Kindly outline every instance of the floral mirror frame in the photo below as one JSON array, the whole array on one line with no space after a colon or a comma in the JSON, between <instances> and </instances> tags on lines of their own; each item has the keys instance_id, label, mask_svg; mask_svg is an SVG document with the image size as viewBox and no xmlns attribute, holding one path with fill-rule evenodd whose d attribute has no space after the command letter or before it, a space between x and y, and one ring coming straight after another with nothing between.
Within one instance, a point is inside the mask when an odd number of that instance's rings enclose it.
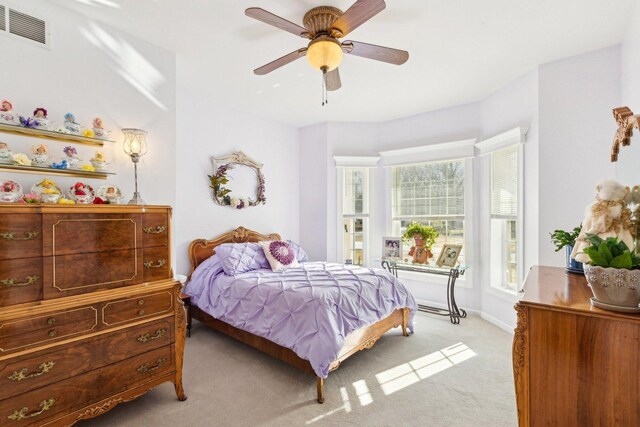
<instances>
[{"instance_id":1,"label":"floral mirror frame","mask_svg":"<svg viewBox=\"0 0 640 427\"><path fill-rule=\"evenodd\" d=\"M257 206L261 204L266 204L265 187L265 178L261 170L263 165L252 159L242 152L238 151L227 156L219 157L211 157L211 159L214 171L213 175L208 175L215 203L222 206L228 206L237 209L241 209L252 206ZM235 196L231 194L232 190L224 185L229 184L228 172L236 166L242 166L247 167L253 170L257 177L257 185L255 198L243 196Z\"/></svg>"}]
</instances>

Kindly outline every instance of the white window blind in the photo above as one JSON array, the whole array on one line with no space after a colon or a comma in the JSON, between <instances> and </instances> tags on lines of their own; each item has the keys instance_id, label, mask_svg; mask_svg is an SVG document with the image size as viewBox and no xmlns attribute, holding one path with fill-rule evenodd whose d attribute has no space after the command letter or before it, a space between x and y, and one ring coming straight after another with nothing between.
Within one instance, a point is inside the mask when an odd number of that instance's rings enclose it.
<instances>
[{"instance_id":1,"label":"white window blind","mask_svg":"<svg viewBox=\"0 0 640 427\"><path fill-rule=\"evenodd\" d=\"M518 145L513 145L504 149L495 152L491 154L491 213L492 217L515 217L518 213L518 179L519 173L518 166Z\"/></svg>"}]
</instances>

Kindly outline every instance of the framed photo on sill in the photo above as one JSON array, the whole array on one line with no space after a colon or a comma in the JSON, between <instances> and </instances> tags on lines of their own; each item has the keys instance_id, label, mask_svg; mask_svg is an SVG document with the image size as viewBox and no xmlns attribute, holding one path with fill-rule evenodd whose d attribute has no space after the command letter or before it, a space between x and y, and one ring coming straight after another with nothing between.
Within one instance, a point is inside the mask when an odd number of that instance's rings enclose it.
<instances>
[{"instance_id":1,"label":"framed photo on sill","mask_svg":"<svg viewBox=\"0 0 640 427\"><path fill-rule=\"evenodd\" d=\"M382 258L385 260L400 260L402 256L402 239L399 237L383 237L383 241Z\"/></svg>"},{"instance_id":2,"label":"framed photo on sill","mask_svg":"<svg viewBox=\"0 0 640 427\"><path fill-rule=\"evenodd\" d=\"M436 265L440 267L448 267L452 268L455 267L458 258L462 249L462 245L454 244L444 244L437 260Z\"/></svg>"}]
</instances>

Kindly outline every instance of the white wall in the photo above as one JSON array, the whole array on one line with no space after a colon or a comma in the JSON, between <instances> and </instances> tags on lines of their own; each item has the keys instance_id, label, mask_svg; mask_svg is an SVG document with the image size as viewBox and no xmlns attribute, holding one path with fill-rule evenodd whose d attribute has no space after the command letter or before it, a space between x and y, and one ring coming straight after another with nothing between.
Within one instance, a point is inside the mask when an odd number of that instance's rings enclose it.
<instances>
[{"instance_id":1,"label":"white wall","mask_svg":"<svg viewBox=\"0 0 640 427\"><path fill-rule=\"evenodd\" d=\"M540 264L563 266L564 262L563 254L554 252L548 233L558 228L571 229L580 224L586 206L593 202L595 185L604 178L613 177L613 167L608 158L616 126L611 110L621 103L620 62L620 46L616 46L546 64L540 67L539 78L539 161L540 165L539 186L539 240Z\"/></svg>"},{"instance_id":2,"label":"white wall","mask_svg":"<svg viewBox=\"0 0 640 427\"><path fill-rule=\"evenodd\" d=\"M200 238L211 238L241 226L265 233L278 232L286 239L299 240L299 162L298 129L227 109L222 103L200 95L198 90L185 81L180 81L178 91L178 138L180 142L176 160L177 201L174 215L176 228L177 272L181 274L189 274L188 245L192 240ZM209 157L226 155L236 151L241 151L262 164L266 182L267 204L240 210L214 204L207 176L214 171ZM198 66L178 58L178 76L182 74L183 67ZM246 197L252 194L238 194ZM228 186L233 190L233 183Z\"/></svg>"},{"instance_id":3,"label":"white wall","mask_svg":"<svg viewBox=\"0 0 640 427\"><path fill-rule=\"evenodd\" d=\"M149 152L142 159L139 166L139 189L147 204L175 204L175 95L176 82L174 54L109 27L92 21L81 15L43 0L26 2L11 0L2 3L45 20L49 25L51 41L50 50L25 40L0 33L0 50L3 60L0 82L0 97L13 101L15 112L29 117L37 106L48 109L51 124L62 125L64 113L73 112L80 123L89 127L93 118L99 116L103 118L106 128L111 129L114 143L106 143L104 151L116 175L104 180L81 179L96 188L108 182L117 185L123 190L126 202L133 194L133 165L130 158L123 152L121 128L128 127L140 128L148 131ZM58 162L63 156L62 149L69 144L77 147L80 156L87 164L97 149L90 146L4 134L0 134L0 140L9 143L13 151L30 154L30 147L43 142L48 145L51 154ZM11 174L1 171L0 180L11 179L21 183L25 191L47 175ZM80 178L61 177L54 179L65 191Z\"/></svg>"},{"instance_id":4,"label":"white wall","mask_svg":"<svg viewBox=\"0 0 640 427\"><path fill-rule=\"evenodd\" d=\"M640 27L637 22L640 22L640 1L638 1L633 13L630 17L629 22L621 48L622 53L621 64L622 98L621 105L628 105L634 113L640 114L640 74Z\"/></svg>"}]
</instances>

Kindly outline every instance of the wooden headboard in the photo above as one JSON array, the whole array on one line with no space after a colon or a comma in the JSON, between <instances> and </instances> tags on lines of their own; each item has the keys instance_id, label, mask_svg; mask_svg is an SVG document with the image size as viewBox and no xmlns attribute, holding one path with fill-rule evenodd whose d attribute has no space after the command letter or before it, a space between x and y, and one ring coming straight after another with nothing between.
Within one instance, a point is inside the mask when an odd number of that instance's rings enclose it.
<instances>
[{"instance_id":1,"label":"wooden headboard","mask_svg":"<svg viewBox=\"0 0 640 427\"><path fill-rule=\"evenodd\" d=\"M238 227L237 229L230 231L210 240L203 239L199 239L192 241L189 247L189 255L191 264L190 277L196 267L215 253L215 247L224 243L234 243L255 242L269 240L281 240L280 234L273 233L266 235L242 227Z\"/></svg>"}]
</instances>

